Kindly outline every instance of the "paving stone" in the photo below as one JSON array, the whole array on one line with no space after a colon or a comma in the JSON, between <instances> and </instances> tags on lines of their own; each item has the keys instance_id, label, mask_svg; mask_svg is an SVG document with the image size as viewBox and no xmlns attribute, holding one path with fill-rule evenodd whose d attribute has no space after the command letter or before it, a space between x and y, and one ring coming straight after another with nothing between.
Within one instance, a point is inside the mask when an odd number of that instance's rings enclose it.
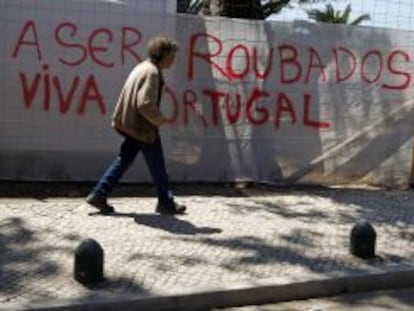
<instances>
[{"instance_id":1,"label":"paving stone","mask_svg":"<svg viewBox=\"0 0 414 311\"><path fill-rule=\"evenodd\" d=\"M155 199L151 197L118 196L110 201L118 212L111 216L88 215L94 211L78 197L37 198L1 197L0 204L0 302L21 302L53 298L69 298L100 293L157 293L176 287L188 287L204 285L219 285L231 282L297 275L311 271L326 273L333 270L359 269L368 266L414 259L413 244L414 192L397 190L332 189L316 190L311 188L303 190L266 191L262 193L252 193L245 196L194 195L180 196L178 200L188 206L188 214L180 216L161 216L154 213ZM105 282L94 288L86 288L72 279L74 251L84 238L95 238L105 250ZM365 261L349 255L349 235L354 222L362 217L371 222L377 233L377 259Z\"/></svg>"}]
</instances>

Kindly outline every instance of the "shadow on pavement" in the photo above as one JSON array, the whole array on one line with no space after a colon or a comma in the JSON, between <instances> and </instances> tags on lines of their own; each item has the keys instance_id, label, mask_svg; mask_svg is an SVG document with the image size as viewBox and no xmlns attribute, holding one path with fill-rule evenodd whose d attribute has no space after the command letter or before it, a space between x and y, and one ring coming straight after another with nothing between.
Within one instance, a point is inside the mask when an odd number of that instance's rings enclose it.
<instances>
[{"instance_id":1,"label":"shadow on pavement","mask_svg":"<svg viewBox=\"0 0 414 311\"><path fill-rule=\"evenodd\" d=\"M59 275L65 273L60 267L63 263L50 259L51 253L56 258L60 258L64 255L73 257L75 249L70 247L60 246L45 246L42 242L41 232L33 229L22 219L18 217L10 217L0 220L0 304L17 294L26 297L36 297L36 300L41 300L54 299L56 294L50 290L50 282ZM92 291L84 296L80 297L79 300L83 300L88 299L101 292L112 292L114 293L127 291L143 294L147 293L140 284L137 284L132 280L125 278L107 278L105 281L98 284L85 287ZM76 235L69 234L61 237L60 238L69 242L79 241L80 237ZM43 280L49 280L48 284L44 284ZM57 230L56 233L48 232L58 235Z\"/></svg>"},{"instance_id":2,"label":"shadow on pavement","mask_svg":"<svg viewBox=\"0 0 414 311\"><path fill-rule=\"evenodd\" d=\"M223 232L221 229L208 227L198 227L191 223L185 220L169 215L168 216L164 215L163 216L152 214L137 214L134 220L139 225L143 225L157 229L159 229L170 232L170 233L186 235L207 234L215 234Z\"/></svg>"},{"instance_id":3,"label":"shadow on pavement","mask_svg":"<svg viewBox=\"0 0 414 311\"><path fill-rule=\"evenodd\" d=\"M116 217L120 217L133 218L138 225L142 225L176 234L188 235L205 234L213 234L220 233L223 231L219 228L203 227L198 227L190 222L177 217L173 215L144 214L115 212L108 214L103 214L99 212L93 212L88 214L91 216Z\"/></svg>"},{"instance_id":4,"label":"shadow on pavement","mask_svg":"<svg viewBox=\"0 0 414 311\"><path fill-rule=\"evenodd\" d=\"M16 217L11 217L0 220L0 294L12 294L17 292L28 283L40 278L47 278L60 273L59 264L51 260L47 259L47 254L51 252L56 251L68 253L73 250L62 247L46 246L36 247L36 244L39 240L35 231L30 228L23 219ZM41 297L48 297L48 293L41 288L38 287L24 290L26 294L34 294Z\"/></svg>"},{"instance_id":5,"label":"shadow on pavement","mask_svg":"<svg viewBox=\"0 0 414 311\"><path fill-rule=\"evenodd\" d=\"M411 190L385 190L341 189L329 189L331 190L319 191L311 191L310 194L329 199L337 203L345 205L349 208L353 208L356 213L356 218L362 218L366 219L374 224L396 224L398 223L408 225L414 224L414 214L412 208L414 200L414 192ZM347 218L347 214L342 214L343 219Z\"/></svg>"}]
</instances>

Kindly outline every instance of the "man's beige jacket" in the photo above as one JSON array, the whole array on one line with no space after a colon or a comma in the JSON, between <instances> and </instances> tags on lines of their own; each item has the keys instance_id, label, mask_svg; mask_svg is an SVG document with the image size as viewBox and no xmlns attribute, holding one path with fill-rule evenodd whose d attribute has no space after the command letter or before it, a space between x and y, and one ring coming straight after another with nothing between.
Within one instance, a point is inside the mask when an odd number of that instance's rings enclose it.
<instances>
[{"instance_id":1,"label":"man's beige jacket","mask_svg":"<svg viewBox=\"0 0 414 311\"><path fill-rule=\"evenodd\" d=\"M166 121L159 109L159 104L161 88L162 74L158 68L149 60L145 60L136 66L129 75L123 87L112 116L112 126L117 130L144 143L151 143L155 141L157 133L157 128Z\"/></svg>"}]
</instances>

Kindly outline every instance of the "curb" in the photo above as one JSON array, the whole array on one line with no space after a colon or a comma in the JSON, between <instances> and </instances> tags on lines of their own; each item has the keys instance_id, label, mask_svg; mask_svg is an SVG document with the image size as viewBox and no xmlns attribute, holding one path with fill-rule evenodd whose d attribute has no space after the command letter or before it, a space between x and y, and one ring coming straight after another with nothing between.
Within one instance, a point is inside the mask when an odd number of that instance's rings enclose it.
<instances>
[{"instance_id":1,"label":"curb","mask_svg":"<svg viewBox=\"0 0 414 311\"><path fill-rule=\"evenodd\" d=\"M16 304L4 304L0 306L0 311L108 311L112 310L133 311L141 310L150 311L185 311L208 310L217 307L232 307L261 304L321 297L355 292L401 288L414 286L414 263L407 263L391 264L381 267L372 267L365 270L342 272L332 272L324 275L313 273L293 278L274 278L233 284L221 287L200 287L188 289L176 290L155 296L119 295L109 298L109 296L49 301L36 303Z\"/></svg>"}]
</instances>

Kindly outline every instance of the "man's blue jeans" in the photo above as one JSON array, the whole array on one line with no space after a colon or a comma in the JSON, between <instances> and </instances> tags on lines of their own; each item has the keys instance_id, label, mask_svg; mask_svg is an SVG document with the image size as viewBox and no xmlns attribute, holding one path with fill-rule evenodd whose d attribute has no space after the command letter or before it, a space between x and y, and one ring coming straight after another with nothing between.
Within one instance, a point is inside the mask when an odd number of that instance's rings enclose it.
<instances>
[{"instance_id":1,"label":"man's blue jeans","mask_svg":"<svg viewBox=\"0 0 414 311\"><path fill-rule=\"evenodd\" d=\"M119 154L117 157L107 169L94 188L93 192L97 197L106 198L118 182L125 172L131 165L134 161L139 151L142 151L143 155L148 167L158 194L158 199L161 204L167 203L170 201L168 187L168 176L166 171L164 157L161 142L158 134L155 142L150 144L144 143L127 136L121 146Z\"/></svg>"}]
</instances>

